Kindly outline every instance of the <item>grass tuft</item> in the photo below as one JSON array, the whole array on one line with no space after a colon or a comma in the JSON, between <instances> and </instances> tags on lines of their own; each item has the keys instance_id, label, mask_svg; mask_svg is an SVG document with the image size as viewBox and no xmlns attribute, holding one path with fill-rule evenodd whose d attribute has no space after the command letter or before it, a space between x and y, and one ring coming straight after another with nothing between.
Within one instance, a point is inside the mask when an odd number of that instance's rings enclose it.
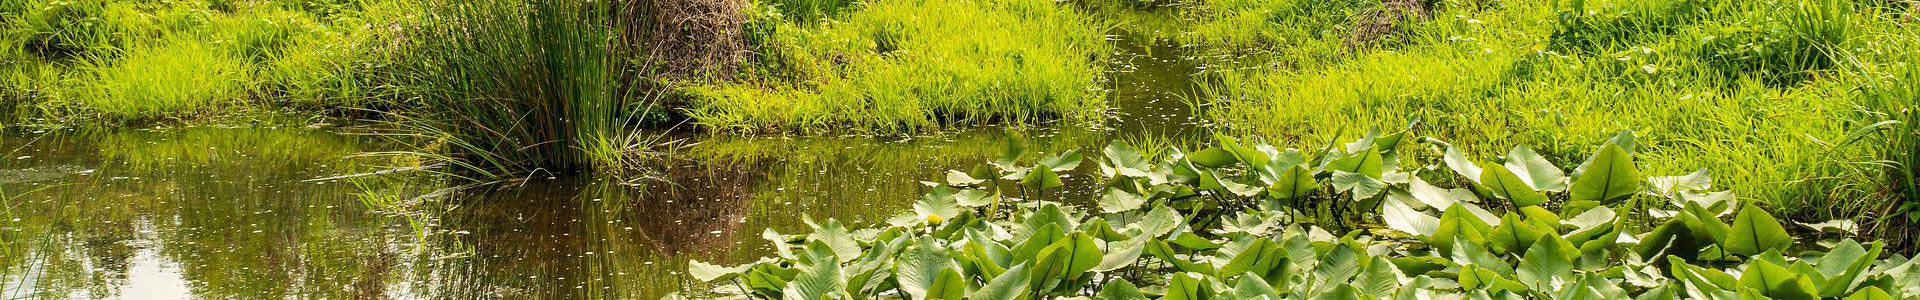
<instances>
[{"instance_id":1,"label":"grass tuft","mask_svg":"<svg viewBox=\"0 0 1920 300\"><path fill-rule=\"evenodd\" d=\"M92 75L86 89L87 93L81 99L88 106L111 118L126 120L146 120L183 117L213 110L245 101L252 86L249 66L244 59L206 42L187 40L177 40L154 45L137 45L127 50L117 59L109 60L102 56L91 59L82 68Z\"/></svg>"},{"instance_id":2,"label":"grass tuft","mask_svg":"<svg viewBox=\"0 0 1920 300\"><path fill-rule=\"evenodd\" d=\"M619 96L621 72L628 71L615 41L620 35L618 6L607 3L554 0L509 0L453 1L426 1L420 9L426 12L398 56L396 70L389 80L411 111L391 113L407 132L426 137L432 144L423 149L438 149L455 164L482 177L495 177L538 170L559 171L607 169L617 165L619 130L628 115Z\"/></svg>"}]
</instances>

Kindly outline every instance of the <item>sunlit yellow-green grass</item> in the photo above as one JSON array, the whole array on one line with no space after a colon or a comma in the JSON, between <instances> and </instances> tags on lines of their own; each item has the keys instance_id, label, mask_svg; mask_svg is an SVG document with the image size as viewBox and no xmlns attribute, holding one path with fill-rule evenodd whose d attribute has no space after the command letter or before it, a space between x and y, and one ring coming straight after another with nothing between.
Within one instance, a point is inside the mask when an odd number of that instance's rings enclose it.
<instances>
[{"instance_id":1,"label":"sunlit yellow-green grass","mask_svg":"<svg viewBox=\"0 0 1920 300\"><path fill-rule=\"evenodd\" d=\"M84 78L87 92L77 100L105 114L125 118L160 118L208 111L245 101L251 84L249 67L243 58L223 51L208 43L185 40L178 40L155 46L135 46L122 54L121 58L108 62L93 62L85 68L91 77Z\"/></svg>"},{"instance_id":2,"label":"sunlit yellow-green grass","mask_svg":"<svg viewBox=\"0 0 1920 300\"><path fill-rule=\"evenodd\" d=\"M6 44L0 54L0 93L14 101L1 104L25 113L8 117L12 124L60 125L97 119L117 123L204 118L239 108L266 107L283 102L335 108L367 98L353 62L367 59L365 41L373 30L358 9L364 6L387 7L344 1L308 1L304 4L260 1L183 1L17 0L0 3L0 12L11 16L0 20L0 41Z\"/></svg>"},{"instance_id":3,"label":"sunlit yellow-green grass","mask_svg":"<svg viewBox=\"0 0 1920 300\"><path fill-rule=\"evenodd\" d=\"M692 99L683 112L705 127L725 131L809 131L849 129L879 133L915 132L955 124L1024 123L1054 119L1097 121L1105 104L1096 88L1110 46L1103 35L1107 25L1068 5L1044 0L886 0L870 2L825 22L792 22L759 17L755 23L773 28L761 33L760 58L741 80L685 88ZM754 14L771 14L779 6L761 5Z\"/></svg>"},{"instance_id":4,"label":"sunlit yellow-green grass","mask_svg":"<svg viewBox=\"0 0 1920 300\"><path fill-rule=\"evenodd\" d=\"M1884 92L1917 84L1901 81L1897 71L1920 62L1900 49L1915 49L1915 33L1888 8L1847 1L1594 1L1575 7L1568 2L1442 1L1429 21L1407 24L1408 45L1354 45L1359 49L1333 60L1304 62L1296 67L1220 73L1207 93L1222 104L1209 113L1241 133L1305 145L1317 145L1362 134L1332 130L1357 126L1397 127L1419 117L1418 132L1465 146L1478 157L1493 157L1516 145L1531 147L1562 163L1576 161L1587 155L1580 149L1620 130L1633 130L1644 138L1637 157L1655 167L1641 171L1648 174L1681 174L1704 168L1713 173L1716 183L1749 198L1773 205L1804 222L1846 217L1869 221L1901 202L1897 165L1890 167L1883 160L1910 146L1884 134L1855 132L1912 108L1915 101L1862 101ZM1909 129L1889 133L1894 136L1915 134Z\"/></svg>"}]
</instances>

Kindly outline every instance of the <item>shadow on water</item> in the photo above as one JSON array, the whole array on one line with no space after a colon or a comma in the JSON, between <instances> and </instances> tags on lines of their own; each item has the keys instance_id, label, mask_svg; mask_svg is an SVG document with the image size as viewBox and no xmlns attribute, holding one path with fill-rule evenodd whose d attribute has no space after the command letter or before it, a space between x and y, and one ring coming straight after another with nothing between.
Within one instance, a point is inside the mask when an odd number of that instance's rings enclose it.
<instances>
[{"instance_id":1,"label":"shadow on water","mask_svg":"<svg viewBox=\"0 0 1920 300\"><path fill-rule=\"evenodd\" d=\"M1192 69L1169 44L1122 41L1109 86L1116 117L1107 129L1047 128L1021 130L986 128L918 138L698 136L652 168L651 179L622 180L588 177L534 178L421 198L449 185L424 172L390 174L372 178L325 181L310 180L414 162L355 154L393 149L372 139L304 128L197 128L156 131L0 133L0 208L0 298L257 299L275 298L438 299L652 299L677 290L707 296L731 287L699 284L684 275L687 259L730 264L748 262L771 253L762 232L807 233L806 219L836 219L854 226L879 223L903 211L948 169L967 169L999 155L1009 142L1025 145L1031 158L1076 149L1095 151L1117 138L1189 139L1205 135L1182 96L1192 90ZM1084 204L1092 190L1030 196ZM1090 164L1065 175L1069 181L1092 180Z\"/></svg>"}]
</instances>

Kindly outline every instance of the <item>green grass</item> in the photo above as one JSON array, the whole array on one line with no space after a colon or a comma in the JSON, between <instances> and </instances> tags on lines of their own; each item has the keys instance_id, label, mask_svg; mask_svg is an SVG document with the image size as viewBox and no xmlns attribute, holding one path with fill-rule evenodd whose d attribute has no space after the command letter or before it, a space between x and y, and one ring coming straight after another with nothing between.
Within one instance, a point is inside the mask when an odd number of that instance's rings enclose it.
<instances>
[{"instance_id":1,"label":"green grass","mask_svg":"<svg viewBox=\"0 0 1920 300\"><path fill-rule=\"evenodd\" d=\"M363 74L373 71L369 44L386 29L375 26L380 22L398 20L400 12L360 12L363 8L398 10L386 2L364 4L356 0L328 1L185 1L9 0L1 2L0 39L0 93L7 96L8 125L63 126L104 122L108 124L139 124L168 120L198 120L244 110L278 107L283 102L305 107L334 108L366 104L370 94Z\"/></svg>"},{"instance_id":2,"label":"green grass","mask_svg":"<svg viewBox=\"0 0 1920 300\"><path fill-rule=\"evenodd\" d=\"M1853 10L1862 3L1826 0L1740 2L1679 0L1675 1L1583 1L1551 2L1504 2L1480 7L1450 1L1439 3L1434 20L1411 24L1411 43L1398 48L1358 51L1329 60L1307 61L1289 68L1219 73L1206 94L1223 102L1209 114L1243 133L1305 146L1360 134L1326 129L1359 126L1397 126L1417 117L1424 121L1419 132L1488 151L1526 144L1560 163L1585 157L1579 149L1618 130L1631 129L1645 134L1643 160L1654 166L1647 174L1681 174L1703 168L1711 170L1717 182L1746 197L1779 207L1781 212L1803 222L1847 217L1866 221L1883 212L1886 204L1913 201L1899 169L1911 170L1912 127L1887 131L1874 139L1848 143L1851 132L1886 119L1912 118L1911 82L1892 75L1899 67L1920 63L1903 51L1916 43L1913 32L1880 9ZM1881 89L1859 88L1876 81ZM1882 162L1904 160L1898 167Z\"/></svg>"},{"instance_id":3,"label":"green grass","mask_svg":"<svg viewBox=\"0 0 1920 300\"><path fill-rule=\"evenodd\" d=\"M225 106L236 105L248 99L248 92L252 88L251 71L245 59L227 52L210 43L190 40L175 40L152 46L135 46L122 53L120 58L107 61L87 61L82 69L91 76L85 84L87 93L79 101L111 118L132 119L158 119L185 116L217 110Z\"/></svg>"},{"instance_id":4,"label":"green grass","mask_svg":"<svg viewBox=\"0 0 1920 300\"><path fill-rule=\"evenodd\" d=\"M1230 55L1232 60L1249 54L1263 56L1294 56L1278 60L1283 62L1319 60L1345 51L1344 38L1347 34L1346 23L1349 17L1378 5L1380 1L1354 0L1275 0L1269 1L1247 0L1206 0L1185 2L1180 13L1192 25L1181 36L1182 41L1202 47L1215 55Z\"/></svg>"},{"instance_id":5,"label":"green grass","mask_svg":"<svg viewBox=\"0 0 1920 300\"><path fill-rule=\"evenodd\" d=\"M614 5L552 0L491 0L487 1L428 1L418 9L428 12L408 34L412 36L394 59L399 63L388 81L410 109L391 113L405 134L423 136L431 143L422 147L484 178L536 171L604 170L619 166L621 128L633 114L623 111L626 102L620 81L629 70L619 42L621 16Z\"/></svg>"},{"instance_id":6,"label":"green grass","mask_svg":"<svg viewBox=\"0 0 1920 300\"><path fill-rule=\"evenodd\" d=\"M721 131L772 132L813 132L844 129L874 133L909 133L965 124L1030 123L1057 118L1080 122L1098 121L1105 106L1100 92L1094 90L1111 47L1103 38L1107 25L1069 6L1041 0L958 1L954 0L890 0L869 2L827 23L787 22L758 16L753 26L771 26L752 38L760 49L759 61L740 80L698 85L682 90L691 97L682 112L706 128ZM782 14L781 6L761 4L752 9L756 15Z\"/></svg>"}]
</instances>

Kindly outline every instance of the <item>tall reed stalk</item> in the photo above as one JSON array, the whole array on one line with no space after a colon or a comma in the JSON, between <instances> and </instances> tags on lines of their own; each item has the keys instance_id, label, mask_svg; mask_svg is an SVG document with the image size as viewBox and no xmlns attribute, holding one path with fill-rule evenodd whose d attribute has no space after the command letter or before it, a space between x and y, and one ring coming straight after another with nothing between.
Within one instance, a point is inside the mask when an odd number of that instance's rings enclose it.
<instances>
[{"instance_id":1,"label":"tall reed stalk","mask_svg":"<svg viewBox=\"0 0 1920 300\"><path fill-rule=\"evenodd\" d=\"M622 105L621 72L628 71L627 49L617 42L623 31L621 5L603 1L538 0L423 0L421 20L405 39L392 85L413 110L393 113L404 131L421 136L439 150L433 155L484 178L536 171L572 171L605 169L618 164L623 118L635 117L620 109L637 106Z\"/></svg>"}]
</instances>

